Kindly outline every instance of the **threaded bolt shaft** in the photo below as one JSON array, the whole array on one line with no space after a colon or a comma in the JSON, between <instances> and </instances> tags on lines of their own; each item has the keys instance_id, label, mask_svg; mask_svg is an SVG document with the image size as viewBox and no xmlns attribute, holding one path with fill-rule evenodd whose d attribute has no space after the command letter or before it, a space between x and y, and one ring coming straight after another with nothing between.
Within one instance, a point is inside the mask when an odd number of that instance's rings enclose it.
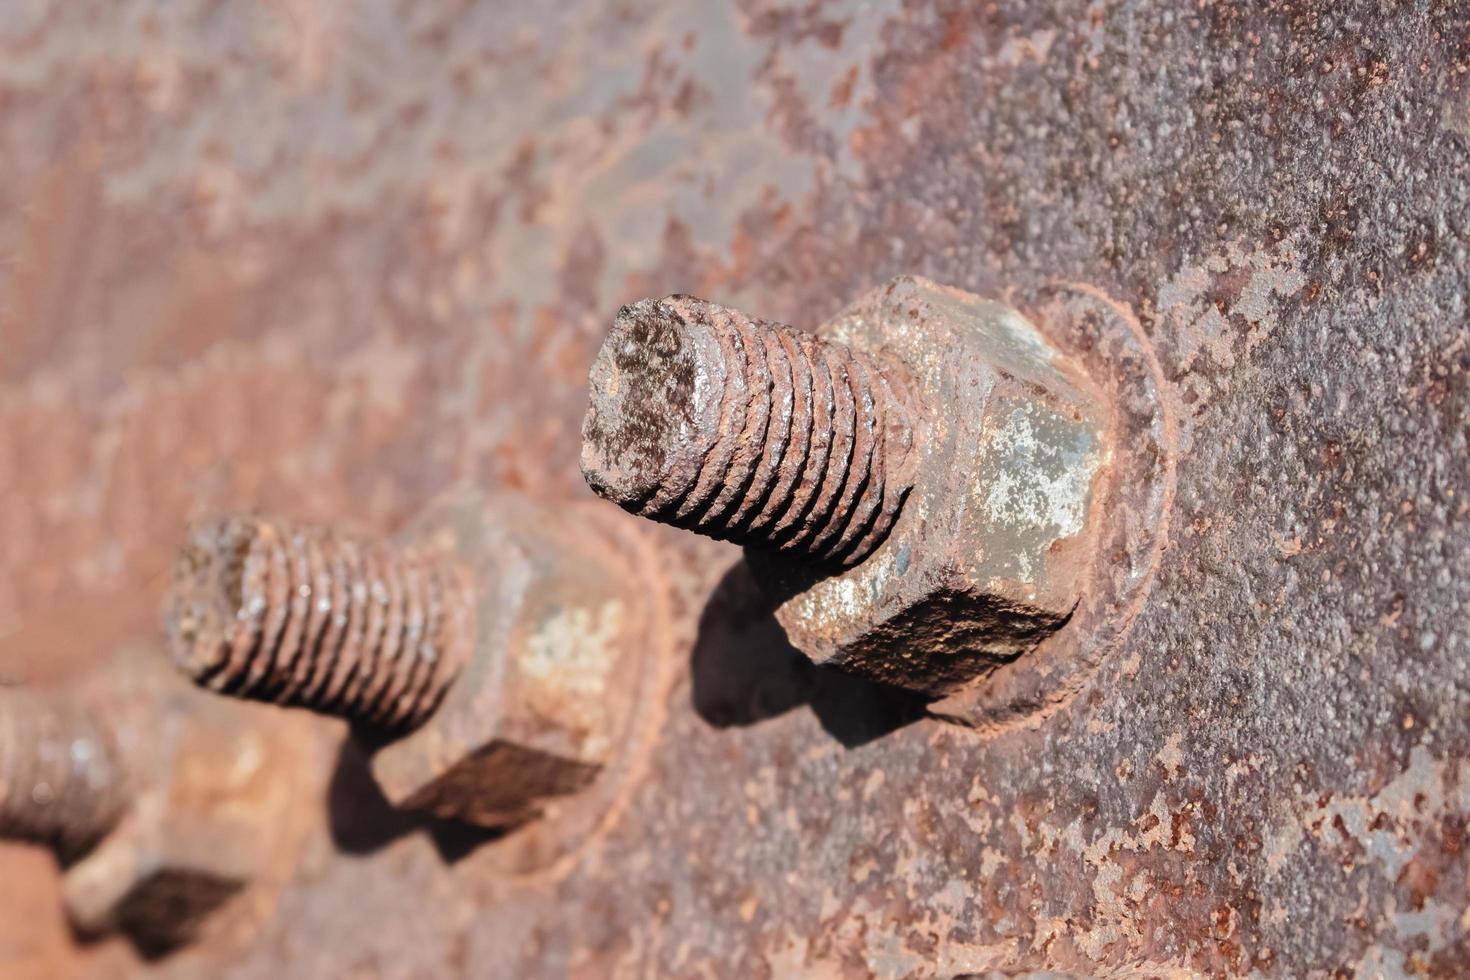
<instances>
[{"instance_id":1,"label":"threaded bolt shaft","mask_svg":"<svg viewBox=\"0 0 1470 980\"><path fill-rule=\"evenodd\" d=\"M386 730L414 728L432 713L468 658L473 645L473 601L467 574L455 561L336 530L241 514L226 514L192 525L177 560L165 611L165 623L175 664L200 686L237 697L308 708Z\"/></svg>"},{"instance_id":2,"label":"threaded bolt shaft","mask_svg":"<svg viewBox=\"0 0 1470 980\"><path fill-rule=\"evenodd\" d=\"M17 689L0 690L0 836L53 846L64 859L77 856L111 830L126 807L130 796L111 730L90 708L70 698Z\"/></svg>"},{"instance_id":3,"label":"threaded bolt shaft","mask_svg":"<svg viewBox=\"0 0 1470 980\"><path fill-rule=\"evenodd\" d=\"M913 445L913 411L902 371L872 355L691 297L674 296L623 307L590 372L591 405L583 426L582 472L594 491L637 515L752 547L776 550L813 564L847 566L863 560L886 536L911 485L908 462Z\"/></svg>"}]
</instances>

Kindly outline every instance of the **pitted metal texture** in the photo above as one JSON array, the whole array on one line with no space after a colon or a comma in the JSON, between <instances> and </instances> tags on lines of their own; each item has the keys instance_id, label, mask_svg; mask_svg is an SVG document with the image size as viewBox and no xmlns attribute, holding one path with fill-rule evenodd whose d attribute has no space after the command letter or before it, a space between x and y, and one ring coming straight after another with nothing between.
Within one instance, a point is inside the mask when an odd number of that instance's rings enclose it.
<instances>
[{"instance_id":1,"label":"pitted metal texture","mask_svg":"<svg viewBox=\"0 0 1470 980\"><path fill-rule=\"evenodd\" d=\"M1470 263L1470 42L1462 3L1358 0L1180 4L1171 0L790 0L510 3L289 0L255 3L38 0L6 5L0 42L0 675L41 685L76 677L122 632L154 627L175 543L192 515L255 506L386 531L458 479L559 498L587 493L577 466L587 375L614 311L643 297L687 293L789 324L819 324L894 275L915 274L1004 302L1075 344L1130 436L1116 456L1149 492L1110 485L1100 562L1067 629L969 691L928 707L814 667L790 648L732 545L654 529L675 612L671 676L645 718L656 731L613 818L555 875L517 871L526 851L560 844L550 821L489 841L387 812L332 719L302 718L318 767L295 795L327 802L279 894L249 929L168 960L168 971L223 977L390 976L941 976L1048 970L1082 975L1455 976L1469 958L1465 829L1470 816L1470 585L1470 352L1465 284ZM3 851L6 974L122 976L144 972L129 950L108 943L80 955L51 905L14 898L56 888L51 861Z\"/></svg>"}]
</instances>

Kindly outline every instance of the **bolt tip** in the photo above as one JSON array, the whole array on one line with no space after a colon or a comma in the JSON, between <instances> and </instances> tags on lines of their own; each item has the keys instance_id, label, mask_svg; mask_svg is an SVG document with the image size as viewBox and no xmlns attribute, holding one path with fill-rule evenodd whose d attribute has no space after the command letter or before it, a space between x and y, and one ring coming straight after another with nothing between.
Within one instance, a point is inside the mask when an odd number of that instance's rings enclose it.
<instances>
[{"instance_id":1,"label":"bolt tip","mask_svg":"<svg viewBox=\"0 0 1470 980\"><path fill-rule=\"evenodd\" d=\"M622 308L589 373L590 406L583 424L582 472L589 486L601 496L636 511L660 496L678 493L683 482L691 481L702 456L715 437L723 370L718 341L700 312L706 304L679 296L661 300L644 300Z\"/></svg>"},{"instance_id":2,"label":"bolt tip","mask_svg":"<svg viewBox=\"0 0 1470 980\"><path fill-rule=\"evenodd\" d=\"M252 547L256 543L258 522L247 516L226 513L191 525L174 565L173 581L164 603L164 625L171 657L178 668L197 682L202 682L227 664L236 624L248 616L250 598L246 571Z\"/></svg>"}]
</instances>

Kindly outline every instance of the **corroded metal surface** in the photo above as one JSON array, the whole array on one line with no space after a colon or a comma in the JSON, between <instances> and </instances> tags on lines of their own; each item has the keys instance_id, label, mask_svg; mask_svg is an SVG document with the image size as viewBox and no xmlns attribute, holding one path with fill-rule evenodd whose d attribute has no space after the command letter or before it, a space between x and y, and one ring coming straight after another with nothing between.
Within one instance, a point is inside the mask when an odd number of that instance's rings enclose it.
<instances>
[{"instance_id":1,"label":"corroded metal surface","mask_svg":"<svg viewBox=\"0 0 1470 980\"><path fill-rule=\"evenodd\" d=\"M16 2L0 21L0 539L0 670L45 682L80 672L118 632L152 623L170 551L191 511L255 505L390 529L459 476L565 497L583 492L576 460L586 372L612 310L641 296L694 292L786 322L819 323L864 290L906 271L1007 300L1035 319L1084 307L1078 334L1114 348L1158 405L1131 403L1129 421L1150 448L1128 462L1156 488L1118 511L1124 524L1161 529L1151 541L1119 539L1095 578L1099 624L1065 656L1052 649L935 721L902 699L807 667L760 609L730 546L663 537L679 610L674 682L648 721L663 726L609 817L569 859L528 869L514 859L554 835L471 840L385 812L351 751L297 798L326 807L288 886L251 926L160 965L184 975L905 975L1027 970L1300 974L1454 973L1466 960L1470 720L1467 268L1470 33L1463 4L1102 2L913 0L612 4ZM38 971L118 975L125 950L71 951L65 931L44 925L1 946ZM46 893L46 865L4 854ZM341 726L311 728L330 746Z\"/></svg>"}]
</instances>

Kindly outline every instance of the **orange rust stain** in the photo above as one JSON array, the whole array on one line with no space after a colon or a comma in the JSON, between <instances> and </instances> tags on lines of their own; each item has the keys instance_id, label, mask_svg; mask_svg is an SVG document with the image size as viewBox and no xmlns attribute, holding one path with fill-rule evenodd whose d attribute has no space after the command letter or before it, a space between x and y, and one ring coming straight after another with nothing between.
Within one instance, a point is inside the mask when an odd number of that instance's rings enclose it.
<instances>
[{"instance_id":1,"label":"orange rust stain","mask_svg":"<svg viewBox=\"0 0 1470 980\"><path fill-rule=\"evenodd\" d=\"M860 65L854 64L849 69L832 87L829 99L829 107L833 109L841 109L847 107L851 102L859 75Z\"/></svg>"}]
</instances>

